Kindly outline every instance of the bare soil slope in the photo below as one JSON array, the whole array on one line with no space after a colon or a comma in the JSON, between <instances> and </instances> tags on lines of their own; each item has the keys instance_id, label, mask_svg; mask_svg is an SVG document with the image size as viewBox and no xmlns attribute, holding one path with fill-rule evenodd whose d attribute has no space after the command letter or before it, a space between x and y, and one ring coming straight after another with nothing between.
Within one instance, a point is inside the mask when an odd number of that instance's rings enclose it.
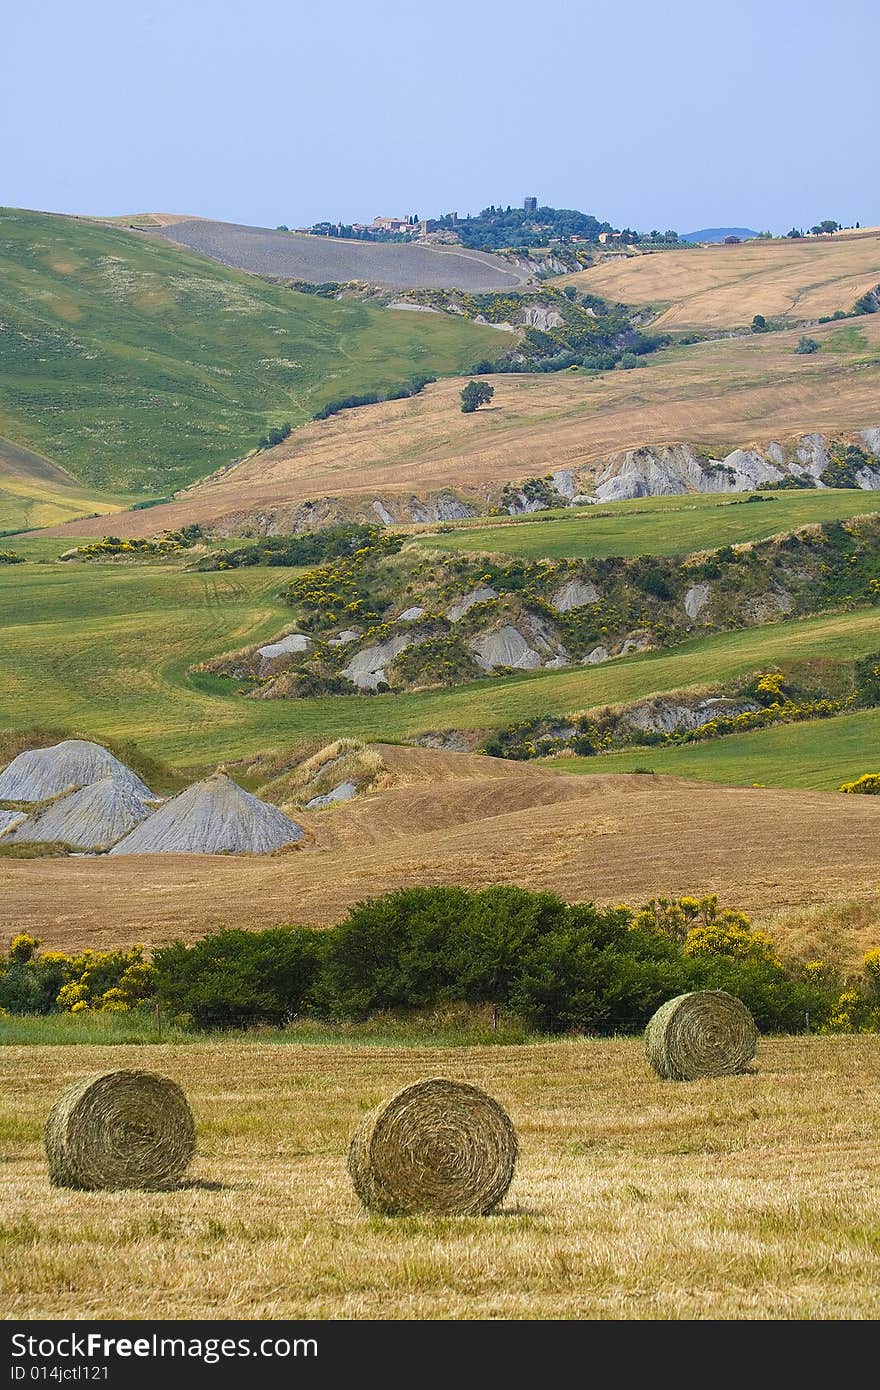
<instances>
[{"instance_id":1,"label":"bare soil slope","mask_svg":"<svg viewBox=\"0 0 880 1390\"><path fill-rule=\"evenodd\" d=\"M802 322L851 309L856 299L880 283L880 230L873 228L860 234L829 238L773 241L755 240L732 246L716 245L609 260L559 281L612 300L634 305L669 305L652 326L661 329L724 329L749 325L755 314Z\"/></svg>"},{"instance_id":2,"label":"bare soil slope","mask_svg":"<svg viewBox=\"0 0 880 1390\"><path fill-rule=\"evenodd\" d=\"M54 947L96 947L197 937L216 925L259 927L288 922L331 924L360 899L414 884L460 883L474 887L504 882L559 892L568 899L637 903L652 895L712 891L754 913L871 896L875 889L880 806L869 799L814 792L719 787L645 775L611 775L582 778L470 756L400 749L397 772L401 785L329 811L300 816L309 834L305 847L267 857L167 856L25 860L0 859L0 893L8 920Z\"/></svg>"},{"instance_id":3,"label":"bare soil slope","mask_svg":"<svg viewBox=\"0 0 880 1390\"><path fill-rule=\"evenodd\" d=\"M477 291L509 290L518 288L526 278L508 262L494 255L462 248L405 243L366 242L285 232L209 220L163 218L161 227L142 228L150 235L158 235L228 266L260 275L301 280L311 283L362 281L398 289L443 288Z\"/></svg>"},{"instance_id":4,"label":"bare soil slope","mask_svg":"<svg viewBox=\"0 0 880 1390\"><path fill-rule=\"evenodd\" d=\"M851 341L852 325L829 324L811 331L823 349L808 356L796 355L797 331L727 339L659 353L639 370L611 372L600 377L565 373L494 377L494 402L473 415L460 413L461 379L437 382L415 398L352 410L300 428L283 444L188 490L170 504L113 518L114 534L140 536L194 521L228 530L270 512L281 529L304 500L326 497L353 498L369 509L374 499L425 494L442 487L477 493L482 486L595 463L597 470L617 450L685 442L724 453L755 441L788 440L810 431L842 433L876 425L880 395L880 313L857 319L857 343ZM63 528L63 534L96 534L96 522L83 521Z\"/></svg>"}]
</instances>

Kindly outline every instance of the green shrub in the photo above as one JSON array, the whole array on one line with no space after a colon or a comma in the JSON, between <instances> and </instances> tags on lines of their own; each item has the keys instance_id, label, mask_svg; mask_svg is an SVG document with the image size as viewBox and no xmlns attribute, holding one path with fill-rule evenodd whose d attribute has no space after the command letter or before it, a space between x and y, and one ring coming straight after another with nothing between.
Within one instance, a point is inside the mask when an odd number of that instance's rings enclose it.
<instances>
[{"instance_id":1,"label":"green shrub","mask_svg":"<svg viewBox=\"0 0 880 1390\"><path fill-rule=\"evenodd\" d=\"M383 533L379 525L352 523L344 523L326 526L317 531L298 535L262 537L243 546L216 552L199 560L195 567L200 572L261 565L270 566L302 567L315 565L325 561L349 556L362 549L368 549L376 545Z\"/></svg>"},{"instance_id":2,"label":"green shrub","mask_svg":"<svg viewBox=\"0 0 880 1390\"><path fill-rule=\"evenodd\" d=\"M285 1026L302 1014L338 1020L366 1019L385 1012L485 1005L517 1014L529 1027L546 1032L630 1033L640 1031L657 1007L670 996L694 989L724 989L745 1001L762 1030L795 1032L809 1026L837 1031L870 1031L880 1028L880 952L868 953L862 977L843 981L820 962L786 967L765 935L753 930L744 914L721 908L715 897L652 900L636 914L624 906L568 905L555 895L498 885L477 893L457 887L411 888L356 905L341 924L327 931L296 927L216 932L189 946L181 942L157 949L151 965L137 946L127 951L38 954L39 941L21 933L0 960L0 1010L25 1014L126 1012L155 997L176 1022L204 1030L266 1025Z\"/></svg>"},{"instance_id":3,"label":"green shrub","mask_svg":"<svg viewBox=\"0 0 880 1390\"><path fill-rule=\"evenodd\" d=\"M173 1014L188 1016L197 1028L230 1028L262 1023L284 1024L311 1002L311 992L317 980L323 952L323 934L310 929L281 927L258 932L227 930L205 937L191 946L178 942L155 951L154 964L157 997Z\"/></svg>"}]
</instances>

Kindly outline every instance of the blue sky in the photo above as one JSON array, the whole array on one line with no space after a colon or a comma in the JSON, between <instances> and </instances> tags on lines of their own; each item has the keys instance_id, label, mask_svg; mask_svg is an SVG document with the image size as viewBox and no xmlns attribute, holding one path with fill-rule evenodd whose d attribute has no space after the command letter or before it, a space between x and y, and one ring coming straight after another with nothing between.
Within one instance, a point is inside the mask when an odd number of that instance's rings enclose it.
<instances>
[{"instance_id":1,"label":"blue sky","mask_svg":"<svg viewBox=\"0 0 880 1390\"><path fill-rule=\"evenodd\" d=\"M691 229L733 224L780 231L826 218L880 224L876 63L880 45L878 0L695 0L540 4L515 0L480 5L467 0L341 0L326 4L257 0L234 6L221 0L144 0L133 6L102 0L34 0L6 11L0 56L0 203L80 213L184 212L264 225L306 225L320 218L367 220L380 213L474 211L488 203L517 203L528 193L549 204L581 208L621 226Z\"/></svg>"}]
</instances>

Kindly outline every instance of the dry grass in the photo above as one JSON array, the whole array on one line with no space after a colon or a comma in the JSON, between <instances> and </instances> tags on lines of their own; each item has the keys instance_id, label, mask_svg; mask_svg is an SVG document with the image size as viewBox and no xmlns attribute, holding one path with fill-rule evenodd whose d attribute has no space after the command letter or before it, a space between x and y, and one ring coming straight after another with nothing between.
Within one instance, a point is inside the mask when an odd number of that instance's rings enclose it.
<instances>
[{"instance_id":1,"label":"dry grass","mask_svg":"<svg viewBox=\"0 0 880 1390\"><path fill-rule=\"evenodd\" d=\"M802 960L820 960L844 970L857 969L868 951L880 948L880 896L876 892L872 897L773 912L762 916L761 925L775 940L784 944L785 953L790 957Z\"/></svg>"},{"instance_id":2,"label":"dry grass","mask_svg":"<svg viewBox=\"0 0 880 1390\"><path fill-rule=\"evenodd\" d=\"M797 331L727 339L659 353L638 371L615 371L599 377L566 373L496 377L493 405L469 416L459 409L460 378L437 382L416 398L346 411L332 419L303 426L283 444L189 490L171 504L114 517L113 534L138 536L196 521L223 529L240 523L244 516L270 513L280 528L305 499L342 496L369 508L374 498L421 495L443 487L479 493L479 487L571 467L588 471L615 452L634 447L685 442L723 452L755 441L790 440L807 431L849 432L878 424L876 360L880 341L880 314L858 319L866 348L796 356ZM100 527L92 520L60 527L62 534L94 534ZM812 329L813 336L827 348L839 324Z\"/></svg>"},{"instance_id":3,"label":"dry grass","mask_svg":"<svg viewBox=\"0 0 880 1390\"><path fill-rule=\"evenodd\" d=\"M344 782L352 783L361 794L370 788L390 781L380 752L357 739L343 738L330 743L292 767L272 776L258 787L258 795L281 806L284 810L302 808L313 798L327 794Z\"/></svg>"},{"instance_id":4,"label":"dry grass","mask_svg":"<svg viewBox=\"0 0 880 1390\"><path fill-rule=\"evenodd\" d=\"M559 283L576 285L581 290L633 305L669 305L652 326L662 330L685 329L715 330L749 325L755 313L800 322L851 309L856 299L880 282L880 234L875 227L860 235L801 241L753 241L737 246L714 245L686 251L674 251L605 262L565 278Z\"/></svg>"},{"instance_id":5,"label":"dry grass","mask_svg":"<svg viewBox=\"0 0 880 1390\"><path fill-rule=\"evenodd\" d=\"M331 924L359 900L413 884L461 884L472 887L503 883L558 892L567 899L639 903L656 894L717 892L724 901L759 915L874 898L878 879L876 851L880 807L874 799L803 790L723 787L655 776L599 774L586 778L463 755L397 749L398 761L412 780L339 806L332 812L297 813L309 833L306 845L271 856L208 857L177 855L17 860L0 858L0 891L6 920L41 937L48 948L100 947L198 937L217 925L254 928L292 922ZM425 772L439 764L462 775L418 781L419 762ZM388 749L385 763L395 772L395 750Z\"/></svg>"},{"instance_id":6,"label":"dry grass","mask_svg":"<svg viewBox=\"0 0 880 1390\"><path fill-rule=\"evenodd\" d=\"M867 1099L880 1085L880 1052L870 1038L771 1039L760 1044L757 1075L682 1084L663 1082L649 1073L639 1040L593 1041L466 1051L225 1045L126 1049L126 1064L161 1070L182 1084L195 1110L199 1142L190 1185L166 1194L72 1193L49 1187L41 1141L42 1122L60 1088L85 1072L119 1065L117 1050L91 1047L7 1048L0 1111L4 1181L0 1291L9 1317L481 1318L800 1319L876 1318L880 1312L880 1109ZM517 1176L500 1214L487 1218L384 1218L362 1214L345 1170L347 1140L362 1114L399 1086L438 1073L489 1089L508 1110L522 1140Z\"/></svg>"}]
</instances>

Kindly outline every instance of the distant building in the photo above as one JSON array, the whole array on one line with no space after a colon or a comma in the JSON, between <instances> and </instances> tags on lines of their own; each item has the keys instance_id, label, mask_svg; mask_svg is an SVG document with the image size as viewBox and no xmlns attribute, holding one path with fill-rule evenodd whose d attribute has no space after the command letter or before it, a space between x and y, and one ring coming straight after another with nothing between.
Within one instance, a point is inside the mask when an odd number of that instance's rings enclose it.
<instances>
[{"instance_id":1,"label":"distant building","mask_svg":"<svg viewBox=\"0 0 880 1390\"><path fill-rule=\"evenodd\" d=\"M407 231L410 225L407 218L395 217L383 217L375 217L370 225L370 230L376 232L400 233Z\"/></svg>"},{"instance_id":2,"label":"distant building","mask_svg":"<svg viewBox=\"0 0 880 1390\"><path fill-rule=\"evenodd\" d=\"M600 244L604 245L611 241L619 241L622 235L622 232L601 232L598 236L598 240ZM586 240L586 238L576 238L572 237L571 240Z\"/></svg>"},{"instance_id":3,"label":"distant building","mask_svg":"<svg viewBox=\"0 0 880 1390\"><path fill-rule=\"evenodd\" d=\"M723 244L728 245L734 245L741 244L741 237L734 235L729 235L724 238Z\"/></svg>"},{"instance_id":4,"label":"distant building","mask_svg":"<svg viewBox=\"0 0 880 1390\"><path fill-rule=\"evenodd\" d=\"M524 198L523 209L527 212L535 212L537 209L537 198L533 196L528 196Z\"/></svg>"}]
</instances>

